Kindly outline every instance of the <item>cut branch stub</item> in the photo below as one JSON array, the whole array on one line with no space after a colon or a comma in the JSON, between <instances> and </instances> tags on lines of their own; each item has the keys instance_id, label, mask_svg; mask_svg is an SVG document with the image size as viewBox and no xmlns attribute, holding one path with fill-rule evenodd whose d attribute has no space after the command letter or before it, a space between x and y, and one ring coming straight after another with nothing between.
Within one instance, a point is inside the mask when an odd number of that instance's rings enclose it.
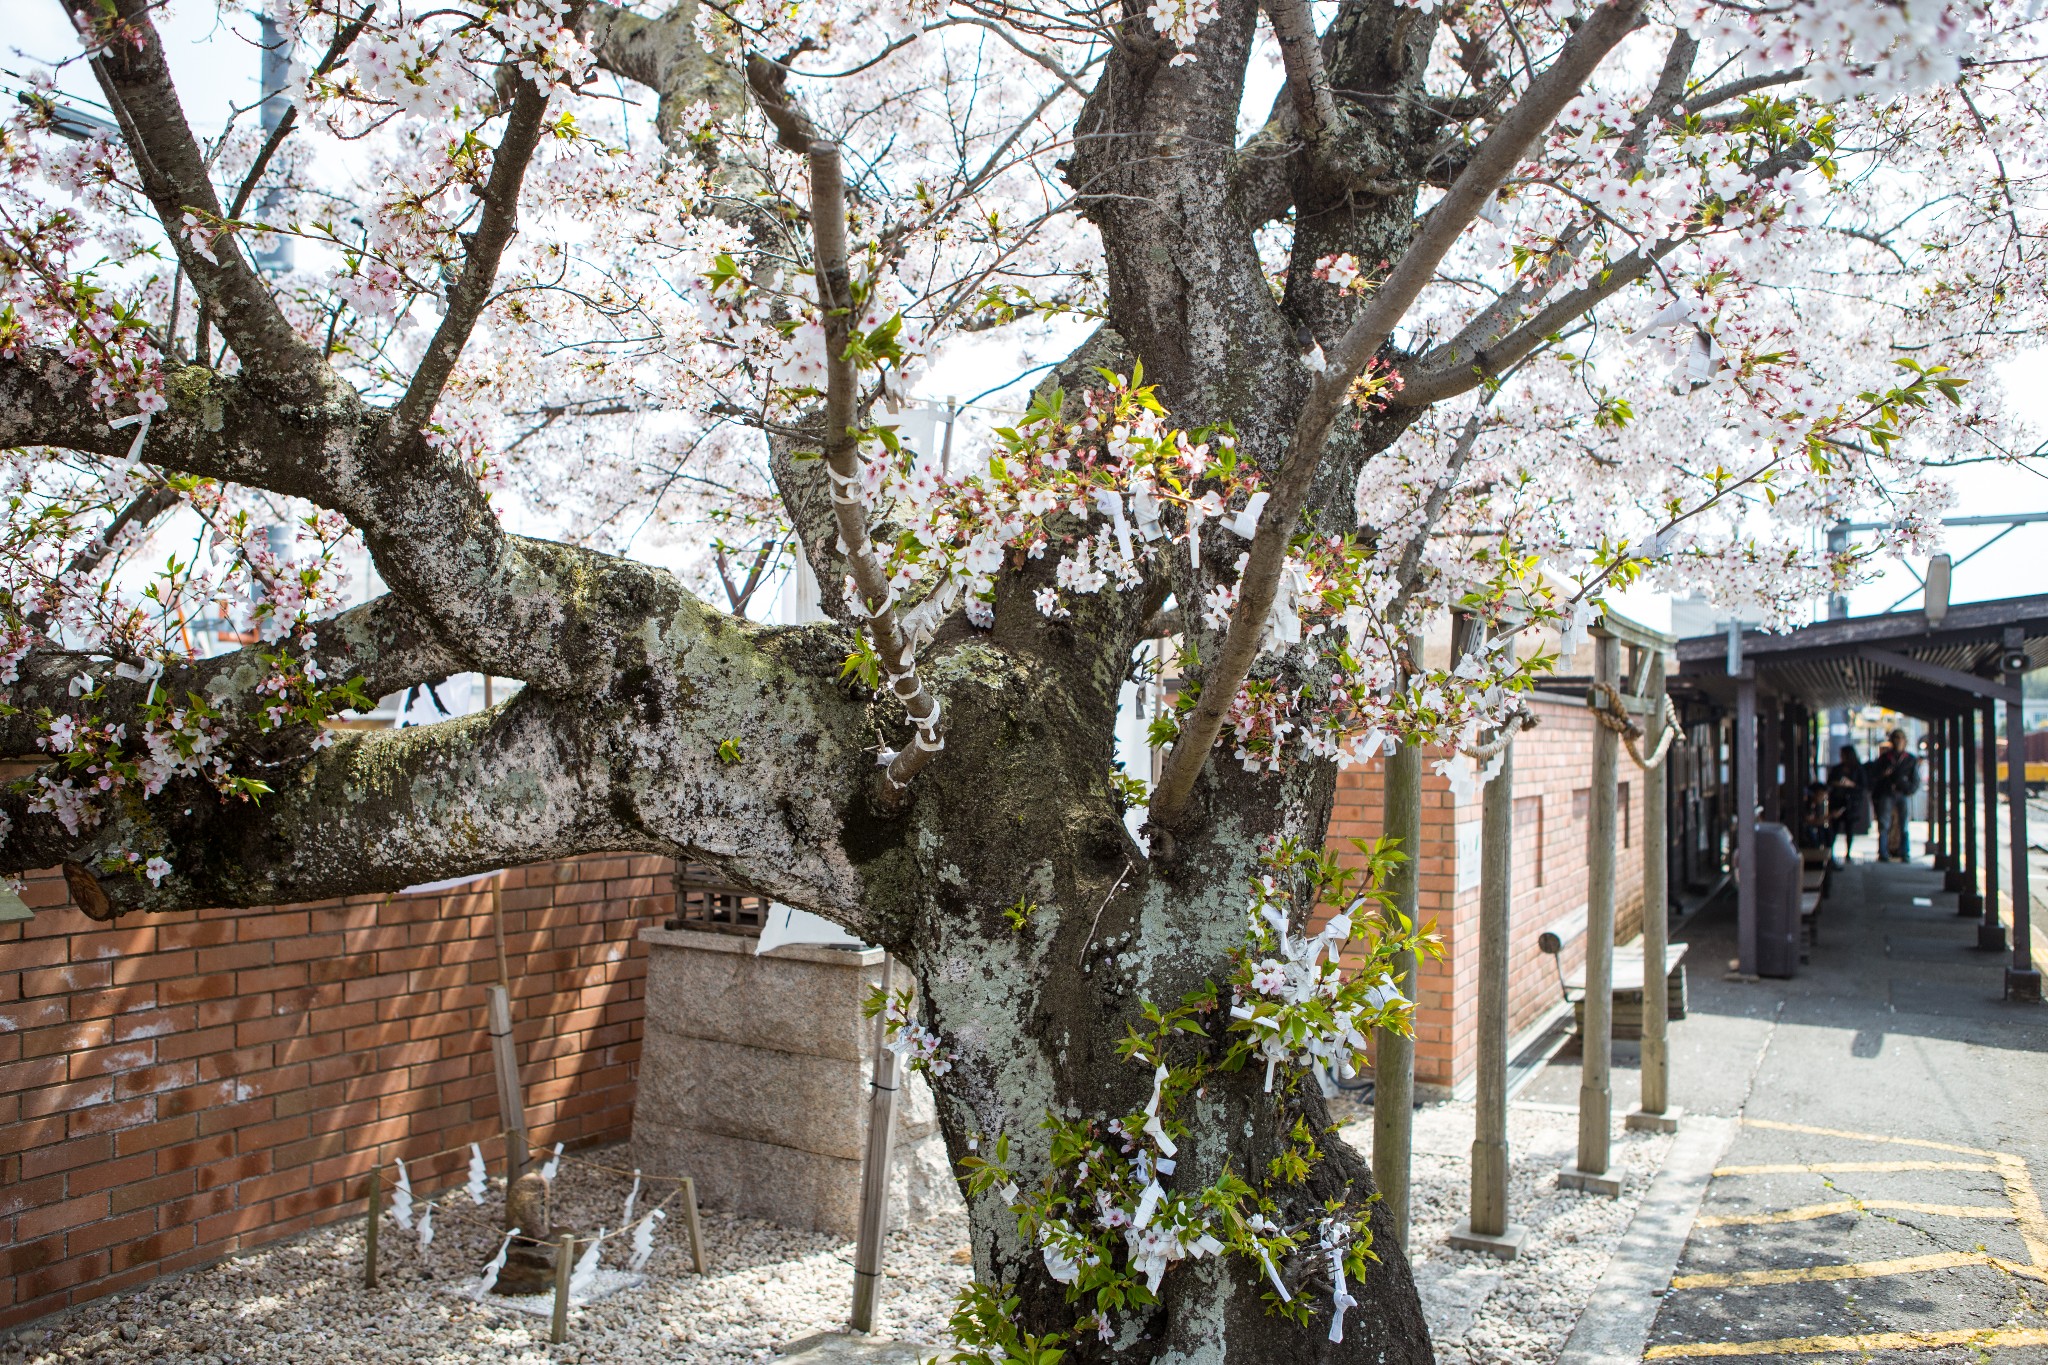
<instances>
[{"instance_id":1,"label":"cut branch stub","mask_svg":"<svg viewBox=\"0 0 2048 1365\"><path fill-rule=\"evenodd\" d=\"M102 923L112 921L118 913L96 876L81 864L74 861L64 861L62 870L72 902L91 919Z\"/></svg>"},{"instance_id":2,"label":"cut branch stub","mask_svg":"<svg viewBox=\"0 0 2048 1365\"><path fill-rule=\"evenodd\" d=\"M889 692L902 702L916 729L910 744L900 751L884 751L878 795L886 807L899 807L910 781L944 746L941 712L937 700L925 689L916 669L917 638L905 631L897 613L888 571L874 550L861 497L856 368L850 354L855 307L847 258L845 186L839 148L829 141L813 141L809 148L816 279L826 355L825 459L841 553L845 555L860 597L855 605L879 659L880 672Z\"/></svg>"}]
</instances>

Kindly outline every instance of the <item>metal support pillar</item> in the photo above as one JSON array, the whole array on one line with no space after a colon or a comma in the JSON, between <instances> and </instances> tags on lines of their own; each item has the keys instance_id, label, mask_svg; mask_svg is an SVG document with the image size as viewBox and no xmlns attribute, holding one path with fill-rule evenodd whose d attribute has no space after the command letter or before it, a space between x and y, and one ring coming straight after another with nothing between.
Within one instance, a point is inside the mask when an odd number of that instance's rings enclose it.
<instances>
[{"instance_id":1,"label":"metal support pillar","mask_svg":"<svg viewBox=\"0 0 2048 1365\"><path fill-rule=\"evenodd\" d=\"M1753 675L1738 678L1735 732L1730 743L1734 783L1733 809L1730 814L1734 824L1734 842L1738 866L1738 956L1734 969L1740 977L1756 978L1758 919L1758 894L1755 832L1757 793L1756 686Z\"/></svg>"},{"instance_id":2,"label":"metal support pillar","mask_svg":"<svg viewBox=\"0 0 2048 1365\"><path fill-rule=\"evenodd\" d=\"M866 1146L862 1169L862 1183L856 1251L854 1288L850 1325L855 1332L868 1333L874 1329L882 1271L883 1244L888 1223L887 1207L896 1123L897 1102L902 1078L901 1057L888 1048L887 1010L875 1014L873 1038L874 1060ZM892 993L894 962L885 956L882 966L882 989L885 999Z\"/></svg>"},{"instance_id":3,"label":"metal support pillar","mask_svg":"<svg viewBox=\"0 0 2048 1365\"><path fill-rule=\"evenodd\" d=\"M1659 762L1642 772L1643 932L1644 965L1641 1044L1641 1100L1639 1108L1625 1118L1630 1129L1675 1132L1680 1113L1668 1103L1668 980L1665 963L1669 934L1667 780L1672 750ZM1644 755L1656 755L1664 736L1665 656L1653 650L1648 661L1643 748Z\"/></svg>"},{"instance_id":4,"label":"metal support pillar","mask_svg":"<svg viewBox=\"0 0 2048 1365\"><path fill-rule=\"evenodd\" d=\"M2004 676L2013 698L2005 703L2007 743L2007 789L2011 868L2012 938L2012 965L2005 973L2005 999L2036 1002L2042 999L2042 978L2032 959L2030 891L2028 864L2025 733L2022 704L2019 699L2024 671L2007 669ZM2024 632L2009 628L2005 643L2009 654L2024 649Z\"/></svg>"},{"instance_id":5,"label":"metal support pillar","mask_svg":"<svg viewBox=\"0 0 2048 1365\"><path fill-rule=\"evenodd\" d=\"M1982 914L1983 899L1980 893L1980 831L1977 817L1978 713L1967 709L1957 719L1961 766L1961 813L1959 819L1963 857L1962 884L1958 899L1958 915L1976 917Z\"/></svg>"},{"instance_id":6,"label":"metal support pillar","mask_svg":"<svg viewBox=\"0 0 2048 1365\"><path fill-rule=\"evenodd\" d=\"M1765 821L1784 822L1783 797L1780 780L1782 709L1774 704L1766 715L1758 717L1757 730L1760 742L1760 752L1757 759L1758 773L1758 797Z\"/></svg>"},{"instance_id":7,"label":"metal support pillar","mask_svg":"<svg viewBox=\"0 0 2048 1365\"><path fill-rule=\"evenodd\" d=\"M1964 890L1965 840L1960 814L1962 788L1961 759L1964 746L1960 737L1961 717L1952 714L1942 721L1943 747L1943 807L1945 868L1943 886L1945 891L1960 893Z\"/></svg>"},{"instance_id":8,"label":"metal support pillar","mask_svg":"<svg viewBox=\"0 0 2048 1365\"><path fill-rule=\"evenodd\" d=\"M1923 785L1926 798L1925 822L1927 834L1925 850L1931 866L1937 871L1945 870L1948 864L1945 822L1945 805L1942 788L1945 775L1945 765L1942 758L1943 736L1941 719L1935 718L1927 723L1925 732L1926 756L1922 765L1925 770Z\"/></svg>"},{"instance_id":9,"label":"metal support pillar","mask_svg":"<svg viewBox=\"0 0 2048 1365\"><path fill-rule=\"evenodd\" d=\"M1951 835L1948 824L1948 738L1946 718L1937 718L1929 726L1929 763L1934 781L1931 789L1928 816L1930 831L1935 836L1936 846L1933 852L1933 867L1946 873L1953 863ZM1944 890L1948 889L1948 879L1944 875Z\"/></svg>"},{"instance_id":10,"label":"metal support pillar","mask_svg":"<svg viewBox=\"0 0 2048 1365\"><path fill-rule=\"evenodd\" d=\"M1402 1249L1408 1248L1410 1171L1414 1100L1414 1038L1381 1029L1375 1036L1372 1167L1374 1180ZM1419 746L1403 742L1386 763L1384 797L1384 834L1397 840L1404 858L1389 878L1392 908L1413 924L1419 920L1422 755ZM1399 954L1394 965L1401 990L1412 999L1419 999L1416 962L1413 953ZM1411 642L1416 656L1421 654L1420 640Z\"/></svg>"},{"instance_id":11,"label":"metal support pillar","mask_svg":"<svg viewBox=\"0 0 2048 1365\"><path fill-rule=\"evenodd\" d=\"M1945 743L1947 759L1945 775L1950 864L1957 884L1953 889L1961 892L1968 842L1963 817L1963 800L1965 788L1963 773L1963 756L1967 746L1964 727L1964 714L1958 713L1949 718Z\"/></svg>"},{"instance_id":12,"label":"metal support pillar","mask_svg":"<svg viewBox=\"0 0 2048 1365\"><path fill-rule=\"evenodd\" d=\"M1983 884L1983 918L1978 927L1978 946L1980 950L2003 954L2008 949L1999 903L1999 868L1998 823L1999 795L1997 779L1997 714L1994 701L1985 700L1981 707L1982 749L1984 879Z\"/></svg>"},{"instance_id":13,"label":"metal support pillar","mask_svg":"<svg viewBox=\"0 0 2048 1365\"><path fill-rule=\"evenodd\" d=\"M1596 724L1592 738L1590 806L1586 839L1588 925L1586 931L1586 965L1581 1038L1583 1050L1576 1164L1560 1172L1560 1185L1604 1194L1619 1195L1619 1180L1609 1176L1612 1116L1611 1077L1612 1045L1612 959L1614 935L1614 874L1617 839L1617 735L1603 724ZM1595 680L1613 687L1619 677L1619 641L1610 635L1597 636Z\"/></svg>"},{"instance_id":14,"label":"metal support pillar","mask_svg":"<svg viewBox=\"0 0 2048 1365\"><path fill-rule=\"evenodd\" d=\"M1509 944L1513 866L1513 739L1507 738L1496 774L1486 785L1482 797L1479 979L1477 985L1478 1017L1475 1134L1471 1150L1470 1214L1467 1222L1450 1233L1449 1242L1455 1249L1484 1251L1509 1260L1520 1253L1527 1230L1508 1222L1509 1149L1506 1128L1507 1051L1509 1024Z\"/></svg>"}]
</instances>

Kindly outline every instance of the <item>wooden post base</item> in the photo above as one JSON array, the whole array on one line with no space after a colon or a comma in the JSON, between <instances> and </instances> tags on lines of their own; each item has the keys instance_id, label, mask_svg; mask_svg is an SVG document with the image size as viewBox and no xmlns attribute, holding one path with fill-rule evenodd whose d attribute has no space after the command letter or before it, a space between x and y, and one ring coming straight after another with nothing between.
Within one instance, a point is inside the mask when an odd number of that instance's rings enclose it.
<instances>
[{"instance_id":1,"label":"wooden post base","mask_svg":"<svg viewBox=\"0 0 2048 1365\"><path fill-rule=\"evenodd\" d=\"M1458 1224L1448 1236L1448 1243L1453 1249L1482 1252L1506 1260L1516 1259L1528 1237L1525 1225L1508 1224L1501 1233L1474 1232L1469 1221Z\"/></svg>"},{"instance_id":2,"label":"wooden post base","mask_svg":"<svg viewBox=\"0 0 2048 1365\"><path fill-rule=\"evenodd\" d=\"M1625 1128L1632 1131L1642 1131L1662 1133L1673 1133L1677 1131L1683 1112L1682 1106L1669 1106L1661 1112L1653 1113L1639 1109L1626 1115L1624 1119Z\"/></svg>"},{"instance_id":3,"label":"wooden post base","mask_svg":"<svg viewBox=\"0 0 2048 1365\"><path fill-rule=\"evenodd\" d=\"M1622 1184L1620 1177L1612 1174L1591 1172L1570 1166L1560 1169L1557 1179L1560 1187L1610 1197L1618 1197L1621 1192Z\"/></svg>"}]
</instances>

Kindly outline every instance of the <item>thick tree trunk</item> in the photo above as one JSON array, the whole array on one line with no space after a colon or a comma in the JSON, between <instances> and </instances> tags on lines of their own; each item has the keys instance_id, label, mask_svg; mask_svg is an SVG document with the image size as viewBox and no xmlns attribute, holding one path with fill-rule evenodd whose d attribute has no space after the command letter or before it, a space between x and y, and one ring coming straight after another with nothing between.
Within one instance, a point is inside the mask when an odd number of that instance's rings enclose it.
<instances>
[{"instance_id":1,"label":"thick tree trunk","mask_svg":"<svg viewBox=\"0 0 2048 1365\"><path fill-rule=\"evenodd\" d=\"M863 867L882 922L905 930L893 946L913 965L919 989L919 1024L934 1034L950 1069L934 1077L945 1134L955 1163L992 1156L1003 1137L1022 1194L1065 1178L1050 1160L1047 1115L1096 1123L1143 1112L1154 1087L1153 1067L1117 1052L1147 1000L1166 1010L1213 982L1221 1004L1201 1018L1207 1036L1184 1035L1174 1044L1176 1064L1216 1063L1225 1056L1233 954L1245 943L1250 880L1260 869L1261 850L1282 834L1320 847L1334 785L1328 765L1302 764L1282 778L1227 770L1204 783L1205 821L1178 842L1172 860L1148 861L1129 835L1108 793L1110 739L1100 711L1066 689L1016 676L982 693L953 684L948 761L928 769L898 842ZM1177 1111L1187 1126L1166 1191L1199 1192L1230 1171L1276 1202L1275 1224L1314 1228L1334 1199L1358 1218L1370 1207L1376 1265L1354 1284L1341 1345L1330 1342L1332 1282L1327 1255L1313 1239L1274 1271L1311 1314L1305 1327L1269 1310L1270 1281L1257 1261L1241 1255L1179 1260L1164 1275L1158 1304L1111 1313L1112 1341L1091 1332L1067 1344L1070 1360L1427 1362L1434 1358L1408 1267L1380 1212L1367 1163L1335 1137L1315 1084L1301 1075L1267 1093L1265 1067L1256 1061L1232 1072L1211 1072ZM1038 1243L1022 1237L1009 1193L993 1187L969 1196L977 1279L1020 1296L1019 1325L1029 1333L1073 1332L1095 1302L1070 1302ZM1270 1178L1269 1167L1304 1118L1320 1152L1299 1184Z\"/></svg>"}]
</instances>

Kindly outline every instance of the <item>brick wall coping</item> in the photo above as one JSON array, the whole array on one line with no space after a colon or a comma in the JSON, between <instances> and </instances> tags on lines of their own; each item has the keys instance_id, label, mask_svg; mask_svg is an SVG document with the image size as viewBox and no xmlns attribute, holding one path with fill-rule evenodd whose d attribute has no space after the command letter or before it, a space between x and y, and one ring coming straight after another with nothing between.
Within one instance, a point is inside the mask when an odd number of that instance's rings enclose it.
<instances>
[{"instance_id":1,"label":"brick wall coping","mask_svg":"<svg viewBox=\"0 0 2048 1365\"><path fill-rule=\"evenodd\" d=\"M638 939L647 944L696 950L754 956L755 937L702 930L648 927L640 930ZM854 948L840 946L805 944L788 944L760 956L784 960L801 961L853 968L879 965L887 955L884 949L870 947Z\"/></svg>"}]
</instances>

